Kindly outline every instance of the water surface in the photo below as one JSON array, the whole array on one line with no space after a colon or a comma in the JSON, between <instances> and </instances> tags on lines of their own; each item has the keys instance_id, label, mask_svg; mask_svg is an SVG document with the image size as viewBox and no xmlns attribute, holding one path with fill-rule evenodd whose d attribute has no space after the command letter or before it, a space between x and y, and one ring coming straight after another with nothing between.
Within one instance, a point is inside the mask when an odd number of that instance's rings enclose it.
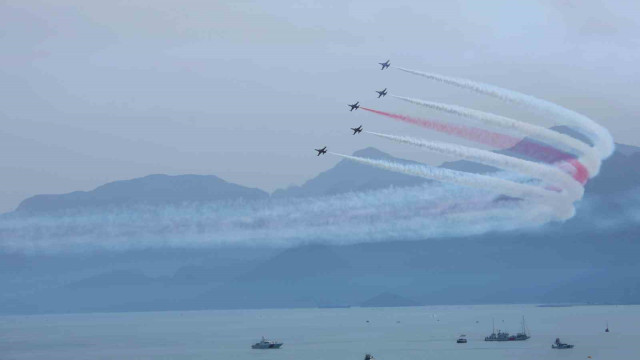
<instances>
[{"instance_id":1,"label":"water surface","mask_svg":"<svg viewBox=\"0 0 640 360\"><path fill-rule=\"evenodd\" d=\"M79 314L0 317L0 360L18 359L75 360L102 359L137 360L141 359L310 360L362 360L365 353L370 352L379 360L452 359L494 360L509 359L585 359L630 360L640 359L640 306L599 306L537 307L533 305L490 305L486 306L442 306L389 308L302 309ZM489 343L481 340L492 331L492 318L497 328L514 333L519 330L523 315L533 338L523 342ZM263 336L284 341L284 346L278 350L252 350L249 346ZM570 350L551 350L551 344L557 337L576 346ZM455 340L461 334L467 334L468 344L456 344ZM611 333L603 332L608 321Z\"/></svg>"}]
</instances>

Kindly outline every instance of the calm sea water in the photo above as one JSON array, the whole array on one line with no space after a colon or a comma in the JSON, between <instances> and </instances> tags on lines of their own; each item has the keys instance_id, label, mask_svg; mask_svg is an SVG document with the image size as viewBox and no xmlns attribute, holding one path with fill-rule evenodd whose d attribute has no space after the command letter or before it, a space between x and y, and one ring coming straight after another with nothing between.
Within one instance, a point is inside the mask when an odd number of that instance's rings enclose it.
<instances>
[{"instance_id":1,"label":"calm sea water","mask_svg":"<svg viewBox=\"0 0 640 360\"><path fill-rule=\"evenodd\" d=\"M640 360L640 306L607 306L537 307L533 305L492 305L488 306L443 306L392 308L306 309L93 314L27 316L0 316L0 359L77 360L100 359L156 359L321 360L362 360L368 351L379 360L454 359L494 360L509 359L577 359ZM523 342L488 343L481 340L492 331L492 317L497 327L513 333L519 330L523 315L533 338ZM249 346L263 336L282 340L285 344L281 350L252 350ZM563 341L576 345L572 350L552 350L549 345L559 336ZM456 344L455 340L461 334L467 334L468 344ZM603 332L608 320L611 333Z\"/></svg>"}]
</instances>

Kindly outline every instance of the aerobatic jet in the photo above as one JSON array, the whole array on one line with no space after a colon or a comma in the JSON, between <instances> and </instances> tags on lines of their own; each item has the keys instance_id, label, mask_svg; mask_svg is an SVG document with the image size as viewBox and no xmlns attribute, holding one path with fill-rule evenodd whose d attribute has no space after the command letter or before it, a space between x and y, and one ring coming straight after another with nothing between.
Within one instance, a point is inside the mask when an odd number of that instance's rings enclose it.
<instances>
[{"instance_id":1,"label":"aerobatic jet","mask_svg":"<svg viewBox=\"0 0 640 360\"><path fill-rule=\"evenodd\" d=\"M317 156L319 156L323 154L326 154L327 150L327 147L326 146L321 149L316 149L314 150L318 152Z\"/></svg>"},{"instance_id":2,"label":"aerobatic jet","mask_svg":"<svg viewBox=\"0 0 640 360\"><path fill-rule=\"evenodd\" d=\"M357 103L351 105L351 104L347 106L351 107L350 111L357 110L360 106L359 107L359 102L355 102Z\"/></svg>"},{"instance_id":3,"label":"aerobatic jet","mask_svg":"<svg viewBox=\"0 0 640 360\"><path fill-rule=\"evenodd\" d=\"M355 128L351 128L351 129L353 132L352 136L353 135L357 135L356 134L361 132L363 129L361 124L359 127Z\"/></svg>"},{"instance_id":4,"label":"aerobatic jet","mask_svg":"<svg viewBox=\"0 0 640 360\"><path fill-rule=\"evenodd\" d=\"M381 70L383 70L389 67L390 66L390 62L389 61L391 60L387 60L387 61L383 63L378 63L382 66Z\"/></svg>"},{"instance_id":5,"label":"aerobatic jet","mask_svg":"<svg viewBox=\"0 0 640 360\"><path fill-rule=\"evenodd\" d=\"M375 91L379 94L378 98L383 97L387 95L387 88L383 89L385 90L379 91Z\"/></svg>"}]
</instances>

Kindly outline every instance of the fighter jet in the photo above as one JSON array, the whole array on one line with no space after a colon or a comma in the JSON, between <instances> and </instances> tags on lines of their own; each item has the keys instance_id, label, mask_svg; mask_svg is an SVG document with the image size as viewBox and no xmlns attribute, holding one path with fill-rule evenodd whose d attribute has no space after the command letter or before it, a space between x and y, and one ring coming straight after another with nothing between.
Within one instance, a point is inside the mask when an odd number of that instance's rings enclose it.
<instances>
[{"instance_id":1,"label":"fighter jet","mask_svg":"<svg viewBox=\"0 0 640 360\"><path fill-rule=\"evenodd\" d=\"M379 94L378 98L383 97L387 95L387 88L383 89L385 90L379 91L375 91Z\"/></svg>"},{"instance_id":2,"label":"fighter jet","mask_svg":"<svg viewBox=\"0 0 640 360\"><path fill-rule=\"evenodd\" d=\"M358 126L360 127L355 128L351 128L351 129L353 132L352 136L353 135L357 135L356 134L361 132L363 129L362 130L362 125Z\"/></svg>"},{"instance_id":3,"label":"fighter jet","mask_svg":"<svg viewBox=\"0 0 640 360\"><path fill-rule=\"evenodd\" d=\"M390 66L390 62L389 61L391 60L387 60L387 61L383 63L378 63L382 66L381 70L383 70L389 67Z\"/></svg>"},{"instance_id":4,"label":"fighter jet","mask_svg":"<svg viewBox=\"0 0 640 360\"><path fill-rule=\"evenodd\" d=\"M323 154L326 154L327 150L327 147L326 146L321 149L316 149L314 150L318 152L317 156L319 156Z\"/></svg>"},{"instance_id":5,"label":"fighter jet","mask_svg":"<svg viewBox=\"0 0 640 360\"><path fill-rule=\"evenodd\" d=\"M359 107L359 102L354 103L356 104L349 105L347 106L351 107L350 111L357 110L360 106Z\"/></svg>"}]
</instances>

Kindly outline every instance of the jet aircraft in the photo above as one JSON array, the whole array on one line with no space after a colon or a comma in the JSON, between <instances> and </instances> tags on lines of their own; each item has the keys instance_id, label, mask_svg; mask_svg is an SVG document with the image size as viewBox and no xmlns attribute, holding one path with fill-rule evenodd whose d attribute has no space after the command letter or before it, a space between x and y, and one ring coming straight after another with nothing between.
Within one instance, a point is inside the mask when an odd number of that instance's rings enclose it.
<instances>
[{"instance_id":1,"label":"jet aircraft","mask_svg":"<svg viewBox=\"0 0 640 360\"><path fill-rule=\"evenodd\" d=\"M356 104L350 104L347 106L351 107L350 111L357 110L360 106L359 107L359 102L354 103Z\"/></svg>"},{"instance_id":2,"label":"jet aircraft","mask_svg":"<svg viewBox=\"0 0 640 360\"><path fill-rule=\"evenodd\" d=\"M323 154L326 154L327 150L327 147L326 146L320 149L313 149L318 152L317 156L319 156Z\"/></svg>"},{"instance_id":3,"label":"jet aircraft","mask_svg":"<svg viewBox=\"0 0 640 360\"><path fill-rule=\"evenodd\" d=\"M356 134L361 132L363 129L361 124L359 127L355 128L351 128L351 129L353 132L352 136L353 135L357 135Z\"/></svg>"},{"instance_id":4,"label":"jet aircraft","mask_svg":"<svg viewBox=\"0 0 640 360\"><path fill-rule=\"evenodd\" d=\"M379 94L378 98L383 97L387 95L387 88L383 89L385 90L379 91L375 91Z\"/></svg>"},{"instance_id":5,"label":"jet aircraft","mask_svg":"<svg viewBox=\"0 0 640 360\"><path fill-rule=\"evenodd\" d=\"M387 60L387 61L383 63L378 63L382 66L381 70L383 70L389 67L390 65L390 60Z\"/></svg>"}]
</instances>

